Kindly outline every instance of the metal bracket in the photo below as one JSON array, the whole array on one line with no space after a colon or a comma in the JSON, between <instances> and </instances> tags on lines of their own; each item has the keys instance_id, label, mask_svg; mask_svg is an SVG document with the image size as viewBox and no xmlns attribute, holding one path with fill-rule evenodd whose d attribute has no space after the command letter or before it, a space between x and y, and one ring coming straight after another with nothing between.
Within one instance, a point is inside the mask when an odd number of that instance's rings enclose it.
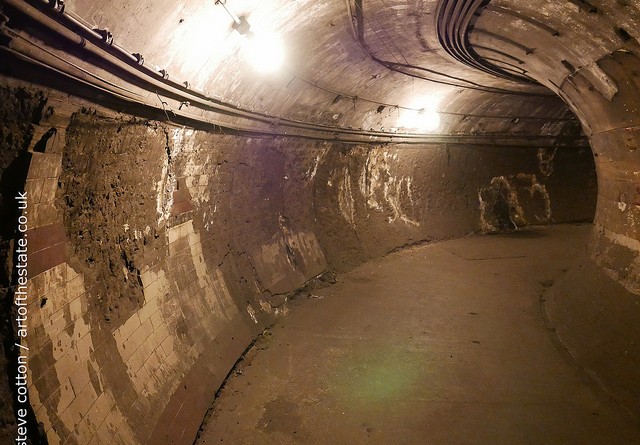
<instances>
[{"instance_id":1,"label":"metal bracket","mask_svg":"<svg viewBox=\"0 0 640 445\"><path fill-rule=\"evenodd\" d=\"M113 45L113 34L107 29L94 29L94 31L100 35L105 43L109 45Z\"/></svg>"},{"instance_id":2,"label":"metal bracket","mask_svg":"<svg viewBox=\"0 0 640 445\"><path fill-rule=\"evenodd\" d=\"M64 0L49 0L49 4L50 8L55 10L60 13L63 13L65 9L65 4Z\"/></svg>"},{"instance_id":3,"label":"metal bracket","mask_svg":"<svg viewBox=\"0 0 640 445\"><path fill-rule=\"evenodd\" d=\"M138 64L138 65L143 66L144 64L144 57L139 53L135 53L134 52L133 57L135 57Z\"/></svg>"}]
</instances>

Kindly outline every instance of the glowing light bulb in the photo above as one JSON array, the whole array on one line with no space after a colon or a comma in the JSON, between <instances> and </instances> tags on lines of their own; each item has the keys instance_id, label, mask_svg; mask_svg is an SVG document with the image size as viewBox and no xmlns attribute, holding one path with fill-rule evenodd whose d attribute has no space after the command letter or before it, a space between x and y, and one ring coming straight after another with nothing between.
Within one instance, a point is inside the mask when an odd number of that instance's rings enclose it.
<instances>
[{"instance_id":1,"label":"glowing light bulb","mask_svg":"<svg viewBox=\"0 0 640 445\"><path fill-rule=\"evenodd\" d=\"M432 98L429 98L414 102L414 105L410 108L416 108L409 110L402 110L399 120L399 126L410 130L426 132L434 132L440 127L441 119L437 109L439 101Z\"/></svg>"},{"instance_id":2,"label":"glowing light bulb","mask_svg":"<svg viewBox=\"0 0 640 445\"><path fill-rule=\"evenodd\" d=\"M281 40L277 35L269 33L251 34L247 39L245 50L245 57L255 70L264 73L272 73L278 70L283 64L285 57L285 53L284 46Z\"/></svg>"},{"instance_id":3,"label":"glowing light bulb","mask_svg":"<svg viewBox=\"0 0 640 445\"><path fill-rule=\"evenodd\" d=\"M429 110L424 109L417 111L409 111L410 115L406 117L403 123L403 126L420 131L432 132L438 129L440 125L440 116L438 112L434 110Z\"/></svg>"},{"instance_id":4,"label":"glowing light bulb","mask_svg":"<svg viewBox=\"0 0 640 445\"><path fill-rule=\"evenodd\" d=\"M440 125L440 114L435 110L423 110L418 116L420 119L420 128L426 131L434 131L438 129Z\"/></svg>"}]
</instances>

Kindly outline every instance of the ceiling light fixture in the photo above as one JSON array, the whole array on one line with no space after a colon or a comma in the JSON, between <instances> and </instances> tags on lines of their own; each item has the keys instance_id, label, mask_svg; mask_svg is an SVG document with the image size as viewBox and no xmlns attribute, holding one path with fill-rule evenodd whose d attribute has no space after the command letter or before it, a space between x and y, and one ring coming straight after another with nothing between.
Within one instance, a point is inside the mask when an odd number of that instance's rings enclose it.
<instances>
[{"instance_id":1,"label":"ceiling light fixture","mask_svg":"<svg viewBox=\"0 0 640 445\"><path fill-rule=\"evenodd\" d=\"M403 109L400 113L399 126L403 127L409 130L413 130L423 132L433 132L439 129L441 121L439 112L437 110L440 100L433 98L424 98L413 103L416 104L410 108L412 109Z\"/></svg>"},{"instance_id":2,"label":"ceiling light fixture","mask_svg":"<svg viewBox=\"0 0 640 445\"><path fill-rule=\"evenodd\" d=\"M264 31L254 31L246 18L242 16L238 17L229 10L226 5L226 0L216 0L214 4L222 6L233 21L232 28L247 39L243 49L244 56L248 61L258 72L269 73L277 71L282 65L284 61L285 55L284 47L280 38L276 35L270 32Z\"/></svg>"}]
</instances>

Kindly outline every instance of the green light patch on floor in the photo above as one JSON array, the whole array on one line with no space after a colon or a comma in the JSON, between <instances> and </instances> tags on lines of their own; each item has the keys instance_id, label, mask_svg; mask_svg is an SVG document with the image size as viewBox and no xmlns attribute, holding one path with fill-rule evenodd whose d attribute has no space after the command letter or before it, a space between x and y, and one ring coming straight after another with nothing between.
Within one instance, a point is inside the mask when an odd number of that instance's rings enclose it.
<instances>
[{"instance_id":1,"label":"green light patch on floor","mask_svg":"<svg viewBox=\"0 0 640 445\"><path fill-rule=\"evenodd\" d=\"M415 392L425 364L418 360L420 356L385 345L378 345L378 347L369 346L367 350L346 354L337 361L335 367L326 377L326 384L331 394L338 400L356 405L367 405L386 402L390 400L405 399Z\"/></svg>"}]
</instances>

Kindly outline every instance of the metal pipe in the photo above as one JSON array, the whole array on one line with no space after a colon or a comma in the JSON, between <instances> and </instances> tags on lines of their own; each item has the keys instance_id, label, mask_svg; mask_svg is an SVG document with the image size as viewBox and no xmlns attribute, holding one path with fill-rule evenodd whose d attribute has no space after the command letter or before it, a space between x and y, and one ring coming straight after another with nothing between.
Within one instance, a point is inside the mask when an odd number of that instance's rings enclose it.
<instances>
[{"instance_id":1,"label":"metal pipe","mask_svg":"<svg viewBox=\"0 0 640 445\"><path fill-rule=\"evenodd\" d=\"M196 104L204 108L240 117L245 117L267 122L271 122L275 117L265 115L261 115L221 103L217 103L209 98L204 98L181 85L162 79L159 73L151 70L145 69L151 76L141 76L139 72L142 67L133 63L127 63L117 58L108 58L102 48L78 35L35 8L19 0L5 0L5 2L22 13L75 45L83 51L87 51L95 58L119 70L152 88L151 91L159 92L180 102L189 101L192 105Z\"/></svg>"}]
</instances>

